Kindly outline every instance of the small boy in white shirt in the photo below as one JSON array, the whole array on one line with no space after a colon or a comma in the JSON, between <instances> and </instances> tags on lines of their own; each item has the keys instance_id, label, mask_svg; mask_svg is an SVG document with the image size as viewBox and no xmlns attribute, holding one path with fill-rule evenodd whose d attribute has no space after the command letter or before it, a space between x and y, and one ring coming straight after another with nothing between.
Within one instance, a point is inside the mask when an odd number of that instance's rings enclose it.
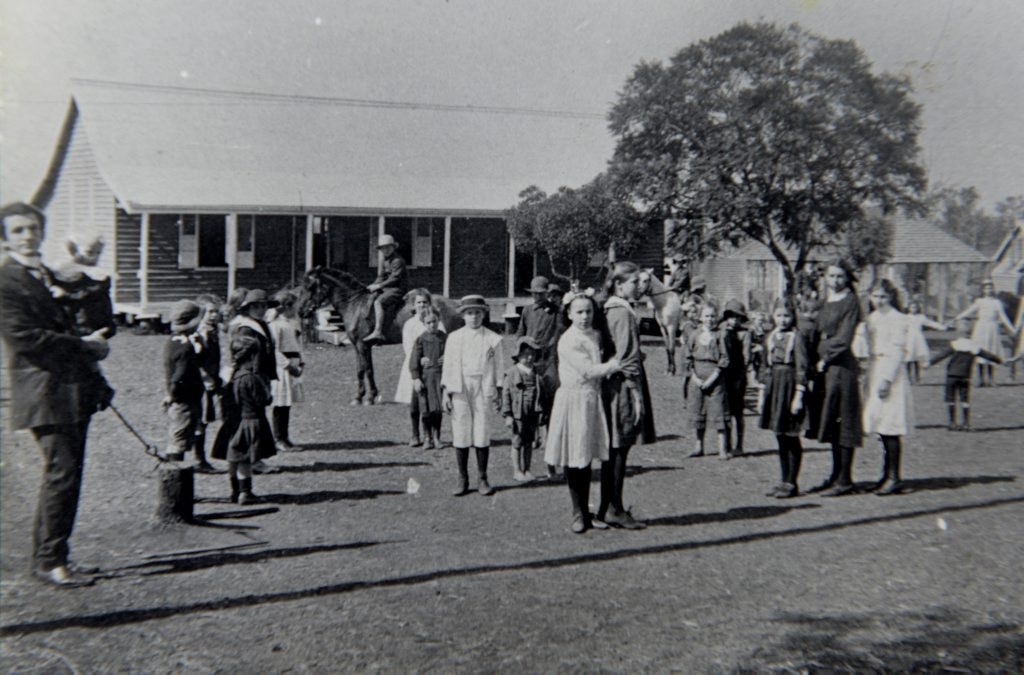
<instances>
[{"instance_id":1,"label":"small boy in white shirt","mask_svg":"<svg viewBox=\"0 0 1024 675\"><path fill-rule=\"evenodd\" d=\"M500 335L482 326L489 309L482 295L467 295L460 300L459 310L465 320L465 326L451 333L447 339L441 377L445 409L451 412L453 443L456 453L460 481L453 495L460 496L468 493L468 460L470 447L475 447L479 479L478 492L486 497L494 492L487 480L487 466L489 454L490 438L487 422L488 405L498 410L500 399L501 368L504 364Z\"/></svg>"}]
</instances>

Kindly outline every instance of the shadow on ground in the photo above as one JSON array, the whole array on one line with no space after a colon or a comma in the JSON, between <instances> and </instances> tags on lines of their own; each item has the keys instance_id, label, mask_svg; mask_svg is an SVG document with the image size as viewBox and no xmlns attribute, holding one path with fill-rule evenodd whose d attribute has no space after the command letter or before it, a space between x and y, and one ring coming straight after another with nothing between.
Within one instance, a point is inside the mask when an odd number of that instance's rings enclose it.
<instances>
[{"instance_id":1,"label":"shadow on ground","mask_svg":"<svg viewBox=\"0 0 1024 675\"><path fill-rule=\"evenodd\" d=\"M913 612L836 615L782 614L772 620L785 630L775 641L755 650L738 672L905 672L929 673L952 672L1021 672L1024 665L1024 627L1005 623L973 624L963 613L947 609L927 613ZM887 633L887 626L902 626L899 642L877 638Z\"/></svg>"},{"instance_id":2,"label":"shadow on ground","mask_svg":"<svg viewBox=\"0 0 1024 675\"><path fill-rule=\"evenodd\" d=\"M91 628L133 624L162 618L299 600L314 597L323 597L379 588L406 587L447 579L498 573L569 567L637 557L734 545L867 526L933 515L1023 504L1024 495L978 502L944 506L793 528L752 532L714 539L686 541L633 547L568 556L510 563L497 563L373 579L351 581L282 592L256 593L234 597L222 597L196 603L116 610L23 622L0 626L0 637L44 633L71 627ZM1018 646L1021 638L1017 635L1004 644L985 647L995 654ZM214 564L225 564L218 558L223 555L253 556L257 554L216 554ZM723 519L723 515L705 514L705 518ZM296 549L302 556L313 546ZM816 635L811 628L802 633ZM1009 632L1000 628L998 632L1002 635ZM815 644L825 644L815 638Z\"/></svg>"}]
</instances>

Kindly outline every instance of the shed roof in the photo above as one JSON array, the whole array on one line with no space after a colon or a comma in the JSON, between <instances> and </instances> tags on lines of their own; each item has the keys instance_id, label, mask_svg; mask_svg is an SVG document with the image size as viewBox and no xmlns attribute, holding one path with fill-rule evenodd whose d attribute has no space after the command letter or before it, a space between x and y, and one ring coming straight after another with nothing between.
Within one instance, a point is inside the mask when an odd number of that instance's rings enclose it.
<instances>
[{"instance_id":1,"label":"shed roof","mask_svg":"<svg viewBox=\"0 0 1024 675\"><path fill-rule=\"evenodd\" d=\"M102 176L128 211L193 209L214 211L483 213L501 211L516 204L519 192L533 183L548 191L586 183L603 170L614 146L605 121L599 115L518 109L407 104L344 99L254 94L75 80L72 103L79 115L70 114L68 124L83 124ZM61 168L63 147L59 142L45 186Z\"/></svg>"},{"instance_id":2,"label":"shed roof","mask_svg":"<svg viewBox=\"0 0 1024 675\"><path fill-rule=\"evenodd\" d=\"M891 257L887 262L891 264L910 263L976 262L985 263L990 261L984 254L936 226L924 220L906 217L900 214L890 216L893 227L893 237L891 245ZM733 251L721 257L751 260L775 260L766 246L756 241L748 241Z\"/></svg>"}]
</instances>

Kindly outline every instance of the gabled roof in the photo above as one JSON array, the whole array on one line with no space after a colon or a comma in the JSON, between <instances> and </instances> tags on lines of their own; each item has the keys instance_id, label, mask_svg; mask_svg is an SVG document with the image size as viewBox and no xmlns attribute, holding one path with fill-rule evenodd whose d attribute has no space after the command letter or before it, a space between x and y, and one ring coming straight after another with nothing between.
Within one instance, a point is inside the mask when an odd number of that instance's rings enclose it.
<instances>
[{"instance_id":1,"label":"gabled roof","mask_svg":"<svg viewBox=\"0 0 1024 675\"><path fill-rule=\"evenodd\" d=\"M358 212L477 213L498 212L517 204L519 192L533 183L550 192L561 186L579 187L603 171L614 144L601 115L506 109L373 102L344 99L250 94L75 80L72 98L79 115L69 114L67 124L83 124L100 171L123 207L130 211L177 210L307 212ZM38 194L44 195L61 167L66 146L59 146Z\"/></svg>"},{"instance_id":2,"label":"gabled roof","mask_svg":"<svg viewBox=\"0 0 1024 675\"><path fill-rule=\"evenodd\" d=\"M1007 234L992 257L992 262L998 262L1015 239L1024 235L1024 224L1019 221L1015 221L1015 225Z\"/></svg>"},{"instance_id":3,"label":"gabled roof","mask_svg":"<svg viewBox=\"0 0 1024 675\"><path fill-rule=\"evenodd\" d=\"M969 262L986 263L990 261L984 254L934 225L924 220L910 218L897 214L889 217L893 225L893 237L890 250L891 256L887 262L892 264L907 263L916 263ZM733 259L758 260L775 260L766 246L756 241L749 241L721 257ZM818 259L828 254L813 256ZM787 254L794 253L786 248Z\"/></svg>"}]
</instances>

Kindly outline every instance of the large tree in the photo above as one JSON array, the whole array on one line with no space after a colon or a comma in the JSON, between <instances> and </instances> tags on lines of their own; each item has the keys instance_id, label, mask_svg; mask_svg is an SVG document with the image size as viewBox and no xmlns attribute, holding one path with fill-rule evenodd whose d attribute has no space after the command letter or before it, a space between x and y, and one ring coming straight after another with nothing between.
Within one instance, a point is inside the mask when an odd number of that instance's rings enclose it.
<instances>
[{"instance_id":1,"label":"large tree","mask_svg":"<svg viewBox=\"0 0 1024 675\"><path fill-rule=\"evenodd\" d=\"M954 187L944 186L934 190L928 195L927 202L931 216L938 226L987 255L991 255L996 251L1008 232L1015 226L1015 217L1020 214L1022 203L1021 197L1008 197L996 205L996 214L991 214L981 204L981 198L975 187Z\"/></svg>"},{"instance_id":2,"label":"large tree","mask_svg":"<svg viewBox=\"0 0 1024 675\"><path fill-rule=\"evenodd\" d=\"M627 255L635 249L646 232L646 218L623 200L605 174L601 174L589 183L577 189L562 187L550 196L536 186L531 186L520 193L520 202L506 213L509 231L517 247L528 252L545 252L549 257L555 275L571 280L580 280L594 258L604 256L605 263L610 250L619 255Z\"/></svg>"},{"instance_id":3,"label":"large tree","mask_svg":"<svg viewBox=\"0 0 1024 675\"><path fill-rule=\"evenodd\" d=\"M874 73L863 52L852 41L824 39L793 26L784 29L768 23L740 24L719 35L680 50L667 65L648 61L636 66L608 116L617 142L611 172L637 203L650 213L679 222L674 248L701 259L726 245L752 239L764 244L783 267L790 289L814 251L844 245L868 219L871 209L887 212L898 207L920 211L919 197L926 184L925 172L918 162L919 106L912 100L910 83L904 78Z\"/></svg>"}]
</instances>

